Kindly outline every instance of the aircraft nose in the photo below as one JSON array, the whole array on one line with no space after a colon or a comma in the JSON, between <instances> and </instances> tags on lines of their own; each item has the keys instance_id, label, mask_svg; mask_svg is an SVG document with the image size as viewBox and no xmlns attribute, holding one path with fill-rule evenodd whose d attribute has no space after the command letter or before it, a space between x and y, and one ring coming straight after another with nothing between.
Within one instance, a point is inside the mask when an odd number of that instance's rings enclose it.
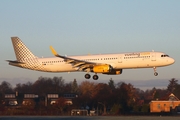
<instances>
[{"instance_id":1,"label":"aircraft nose","mask_svg":"<svg viewBox=\"0 0 180 120\"><path fill-rule=\"evenodd\" d=\"M170 63L171 64L172 64L176 61L172 58L171 57L169 61Z\"/></svg>"}]
</instances>

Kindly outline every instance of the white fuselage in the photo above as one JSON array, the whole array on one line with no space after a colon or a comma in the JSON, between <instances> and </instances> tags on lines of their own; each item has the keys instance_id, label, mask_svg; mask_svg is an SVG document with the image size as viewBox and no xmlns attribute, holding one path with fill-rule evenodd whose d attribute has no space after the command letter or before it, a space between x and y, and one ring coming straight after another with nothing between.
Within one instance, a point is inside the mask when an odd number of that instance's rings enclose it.
<instances>
[{"instance_id":1,"label":"white fuselage","mask_svg":"<svg viewBox=\"0 0 180 120\"><path fill-rule=\"evenodd\" d=\"M122 69L144 68L149 68L166 66L170 65L174 63L174 59L169 57L169 56L164 53L160 52L134 52L136 53L132 53L112 54L93 55L75 56L68 56L68 57L80 60L96 63L102 63L111 65L115 70ZM34 62L29 64L30 63L26 62L20 66L18 67L21 67L34 70L49 72L70 72L79 71L78 67L74 67L73 65L68 63L64 61L64 59L57 57L54 57L50 58L35 58Z\"/></svg>"},{"instance_id":2,"label":"white fuselage","mask_svg":"<svg viewBox=\"0 0 180 120\"><path fill-rule=\"evenodd\" d=\"M7 60L7 62L11 65L28 69L47 72L73 72L78 71L87 72L84 77L89 80L91 76L88 72L92 72L96 74L91 77L95 80L99 79L97 73L100 73L110 75L117 75L122 74L123 69L144 68L153 68L154 70L154 75L157 76L156 68L159 67L167 66L172 64L176 61L174 59L170 57L166 54L162 52L134 52L130 53L108 54L92 55L72 56L63 56L58 54L55 49L51 46L50 47L51 52L52 52L55 57L49 58L39 58L34 55L26 46L20 39L19 37L11 37L12 42L14 49L16 57L16 60Z\"/></svg>"}]
</instances>

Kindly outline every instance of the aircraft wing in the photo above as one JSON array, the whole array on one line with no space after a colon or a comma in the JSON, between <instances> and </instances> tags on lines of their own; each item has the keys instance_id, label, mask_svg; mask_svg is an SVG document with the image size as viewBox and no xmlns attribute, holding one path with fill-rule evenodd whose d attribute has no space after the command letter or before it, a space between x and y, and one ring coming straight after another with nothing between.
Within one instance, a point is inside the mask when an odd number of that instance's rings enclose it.
<instances>
[{"instance_id":1,"label":"aircraft wing","mask_svg":"<svg viewBox=\"0 0 180 120\"><path fill-rule=\"evenodd\" d=\"M105 64L90 62L86 61L72 58L65 56L59 55L51 45L50 47L51 51L56 57L63 58L66 63L71 64L74 68L78 68L78 70L83 71L87 71L88 68L93 68L93 66L98 65L105 65Z\"/></svg>"}]
</instances>

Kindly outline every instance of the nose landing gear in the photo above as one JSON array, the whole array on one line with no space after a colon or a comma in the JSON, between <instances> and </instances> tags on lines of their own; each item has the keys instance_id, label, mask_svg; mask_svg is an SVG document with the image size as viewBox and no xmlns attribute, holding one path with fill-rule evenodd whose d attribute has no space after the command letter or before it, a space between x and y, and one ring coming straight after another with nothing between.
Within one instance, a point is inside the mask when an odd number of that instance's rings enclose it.
<instances>
[{"instance_id":1,"label":"nose landing gear","mask_svg":"<svg viewBox=\"0 0 180 120\"><path fill-rule=\"evenodd\" d=\"M156 72L153 74L156 76L158 76L158 73Z\"/></svg>"},{"instance_id":2,"label":"nose landing gear","mask_svg":"<svg viewBox=\"0 0 180 120\"><path fill-rule=\"evenodd\" d=\"M154 75L157 76L158 76L158 73L156 71L156 67L153 67L154 71Z\"/></svg>"}]
</instances>

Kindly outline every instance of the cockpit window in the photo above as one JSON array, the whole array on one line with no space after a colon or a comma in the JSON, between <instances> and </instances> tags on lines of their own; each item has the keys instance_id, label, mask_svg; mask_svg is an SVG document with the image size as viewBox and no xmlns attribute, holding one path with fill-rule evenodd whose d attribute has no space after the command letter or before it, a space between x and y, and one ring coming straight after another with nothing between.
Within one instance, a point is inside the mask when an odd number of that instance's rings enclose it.
<instances>
[{"instance_id":1,"label":"cockpit window","mask_svg":"<svg viewBox=\"0 0 180 120\"><path fill-rule=\"evenodd\" d=\"M169 55L161 55L161 57L169 57Z\"/></svg>"}]
</instances>

